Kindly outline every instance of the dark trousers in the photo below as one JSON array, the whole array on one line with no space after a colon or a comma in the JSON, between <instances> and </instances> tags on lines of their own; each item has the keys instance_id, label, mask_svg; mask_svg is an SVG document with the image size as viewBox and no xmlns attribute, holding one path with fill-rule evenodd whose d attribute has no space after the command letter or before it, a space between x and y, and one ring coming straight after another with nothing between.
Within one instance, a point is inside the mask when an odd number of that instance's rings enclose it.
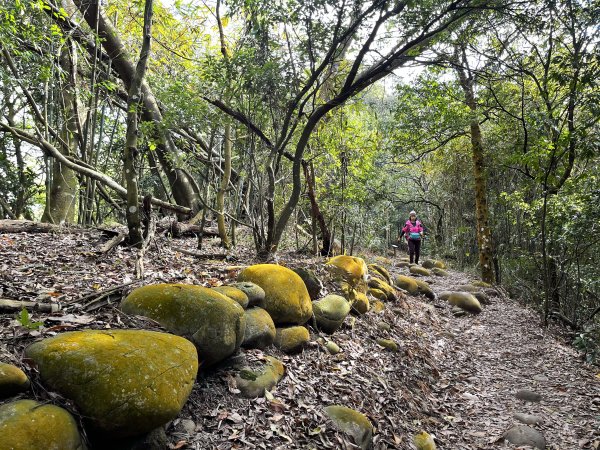
<instances>
[{"instance_id":1,"label":"dark trousers","mask_svg":"<svg viewBox=\"0 0 600 450\"><path fill-rule=\"evenodd\" d=\"M418 264L419 260L421 243L421 240L416 240L408 239L408 246L410 259L410 263L414 263Z\"/></svg>"}]
</instances>

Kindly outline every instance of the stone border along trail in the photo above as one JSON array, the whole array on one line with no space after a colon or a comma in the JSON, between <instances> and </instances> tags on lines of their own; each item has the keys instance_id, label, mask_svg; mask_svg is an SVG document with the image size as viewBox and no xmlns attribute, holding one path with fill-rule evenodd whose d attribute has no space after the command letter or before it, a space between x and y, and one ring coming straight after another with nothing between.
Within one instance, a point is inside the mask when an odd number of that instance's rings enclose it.
<instances>
[{"instance_id":1,"label":"stone border along trail","mask_svg":"<svg viewBox=\"0 0 600 450\"><path fill-rule=\"evenodd\" d=\"M435 355L442 375L433 390L441 406L439 428L426 431L435 434L439 450L505 448L531 448L513 446L503 441L502 434L513 426L523 424L514 418L514 414L521 413L537 416L542 419L541 423L528 425L544 434L547 449L565 450L585 448L597 449L600 444L600 376L596 376L600 369L584 364L576 350L554 337L540 326L540 316L511 299L496 297L483 307L482 314L454 317L448 304L438 299L434 303L438 318L445 326L445 332L435 327ZM427 277L436 293L470 282L466 274L450 271L450 277ZM541 402L519 400L514 396L518 390L532 391L541 395Z\"/></svg>"}]
</instances>

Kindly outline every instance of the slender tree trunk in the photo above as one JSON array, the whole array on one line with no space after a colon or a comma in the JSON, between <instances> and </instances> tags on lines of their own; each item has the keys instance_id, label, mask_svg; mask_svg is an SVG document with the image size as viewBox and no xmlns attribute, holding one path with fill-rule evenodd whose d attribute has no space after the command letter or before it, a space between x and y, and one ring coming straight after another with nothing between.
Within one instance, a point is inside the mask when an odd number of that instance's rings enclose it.
<instances>
[{"instance_id":1,"label":"slender tree trunk","mask_svg":"<svg viewBox=\"0 0 600 450\"><path fill-rule=\"evenodd\" d=\"M129 244L137 248L142 248L144 241L141 228L141 217L138 196L138 183L139 153L137 146L138 136L138 108L140 104L141 87L144 79L151 43L151 36L153 0L146 0L145 4L144 21L143 42L138 63L128 96L127 109L127 126L126 141L124 153L124 177L126 181L127 195L127 207L126 214L129 233Z\"/></svg>"},{"instance_id":2,"label":"slender tree trunk","mask_svg":"<svg viewBox=\"0 0 600 450\"><path fill-rule=\"evenodd\" d=\"M75 205L79 185L75 171L61 163L56 159L52 159L51 174L49 189L46 193L46 203L42 221L56 224L73 223L75 218ZM76 92L76 48L72 45L65 45L60 56L60 63L64 71L70 75L60 90L60 94L62 98L63 114L62 124L60 133L62 140L68 144L68 148L59 147L59 151L66 156L76 156L79 142L77 123Z\"/></svg>"},{"instance_id":3,"label":"slender tree trunk","mask_svg":"<svg viewBox=\"0 0 600 450\"><path fill-rule=\"evenodd\" d=\"M231 175L231 153L232 149L231 132L231 124L229 118L225 126L224 140L223 171L220 187L217 193L216 201L217 219L217 224L222 246L228 250L231 246L227 232L225 220L225 206L224 202Z\"/></svg>"},{"instance_id":4,"label":"slender tree trunk","mask_svg":"<svg viewBox=\"0 0 600 450\"><path fill-rule=\"evenodd\" d=\"M482 280L489 283L494 283L495 279L493 264L493 254L491 234L489 223L489 213L486 194L487 190L484 157L484 146L477 111L477 105L474 93L472 75L467 73L468 67L466 56L463 51L461 63L456 68L465 97L466 103L471 112L470 130L473 166L473 175L475 192L477 237L479 260Z\"/></svg>"}]
</instances>

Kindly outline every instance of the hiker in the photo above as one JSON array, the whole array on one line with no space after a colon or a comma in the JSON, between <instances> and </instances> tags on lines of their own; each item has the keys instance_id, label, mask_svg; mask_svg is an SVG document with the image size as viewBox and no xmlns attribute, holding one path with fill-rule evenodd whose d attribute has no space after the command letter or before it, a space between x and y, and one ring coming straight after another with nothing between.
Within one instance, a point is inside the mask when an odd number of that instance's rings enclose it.
<instances>
[{"instance_id":1,"label":"hiker","mask_svg":"<svg viewBox=\"0 0 600 450\"><path fill-rule=\"evenodd\" d=\"M421 243L424 229L421 223L416 217L416 213L414 210L409 213L409 220L407 220L405 225L400 234L400 239L404 234L407 240L410 262L418 264L419 260Z\"/></svg>"}]
</instances>

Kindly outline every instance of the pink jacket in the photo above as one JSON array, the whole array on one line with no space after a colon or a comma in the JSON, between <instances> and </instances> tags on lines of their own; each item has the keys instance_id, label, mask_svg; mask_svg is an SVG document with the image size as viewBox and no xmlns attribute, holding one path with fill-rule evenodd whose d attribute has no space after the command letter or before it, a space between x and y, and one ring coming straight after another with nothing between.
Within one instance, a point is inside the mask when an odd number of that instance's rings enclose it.
<instances>
[{"instance_id":1,"label":"pink jacket","mask_svg":"<svg viewBox=\"0 0 600 450\"><path fill-rule=\"evenodd\" d=\"M423 227L420 221L416 220L414 224L408 219L402 231L406 237L407 240L410 239L411 233L420 233L424 231Z\"/></svg>"}]
</instances>

